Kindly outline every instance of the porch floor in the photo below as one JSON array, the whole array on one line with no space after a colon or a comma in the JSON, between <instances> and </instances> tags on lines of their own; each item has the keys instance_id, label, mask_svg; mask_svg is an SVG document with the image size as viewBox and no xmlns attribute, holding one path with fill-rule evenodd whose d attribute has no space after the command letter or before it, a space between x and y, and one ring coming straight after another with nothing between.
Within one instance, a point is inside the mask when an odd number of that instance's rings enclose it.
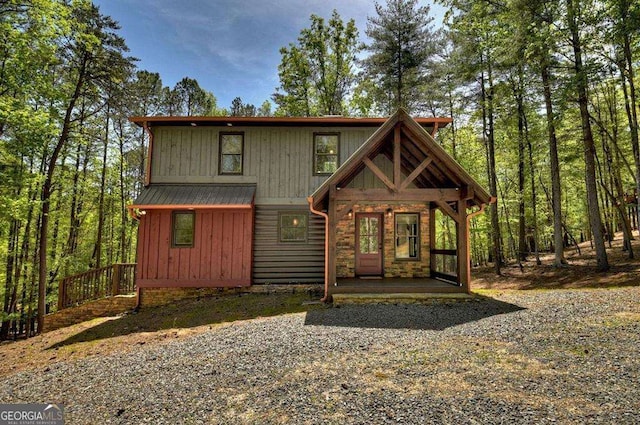
<instances>
[{"instance_id":1,"label":"porch floor","mask_svg":"<svg viewBox=\"0 0 640 425\"><path fill-rule=\"evenodd\" d=\"M465 293L465 291L461 286L441 280L432 278L379 278L375 279L367 278L338 278L337 285L329 288L330 294L351 294L410 293L422 294L429 293Z\"/></svg>"}]
</instances>

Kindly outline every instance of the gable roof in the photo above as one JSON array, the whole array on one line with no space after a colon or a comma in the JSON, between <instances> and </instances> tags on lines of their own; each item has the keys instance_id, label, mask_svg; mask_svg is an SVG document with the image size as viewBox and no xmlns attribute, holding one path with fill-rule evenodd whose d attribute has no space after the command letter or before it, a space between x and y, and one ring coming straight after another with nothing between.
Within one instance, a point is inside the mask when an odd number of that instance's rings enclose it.
<instances>
[{"instance_id":1,"label":"gable roof","mask_svg":"<svg viewBox=\"0 0 640 425\"><path fill-rule=\"evenodd\" d=\"M400 161L402 172L408 176L418 167L423 168L413 182L417 188L450 189L459 189L469 191L473 194L467 202L469 206L487 204L492 202L492 198L433 138L424 128L403 109L399 109L395 114L388 118L384 124L362 145L309 197L314 209L325 209L330 186L335 185L340 188L344 187L366 167L365 160L374 158L381 153L392 160L393 156L393 141L397 130L401 135ZM429 157L431 161L424 167L424 163Z\"/></svg>"}]
</instances>

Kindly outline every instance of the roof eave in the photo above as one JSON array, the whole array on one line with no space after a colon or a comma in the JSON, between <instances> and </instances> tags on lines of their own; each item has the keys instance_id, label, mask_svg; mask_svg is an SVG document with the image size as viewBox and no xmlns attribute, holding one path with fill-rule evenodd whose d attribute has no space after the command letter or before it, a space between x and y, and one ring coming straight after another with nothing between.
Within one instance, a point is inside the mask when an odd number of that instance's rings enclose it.
<instances>
[{"instance_id":1,"label":"roof eave","mask_svg":"<svg viewBox=\"0 0 640 425\"><path fill-rule=\"evenodd\" d=\"M232 126L236 125L241 126L343 126L351 127L379 126L385 123L388 118L382 117L372 117L366 118L329 116L325 117L240 117L210 116L206 117L202 116L133 116L128 118L130 122L134 123L139 126L149 125L180 126ZM422 126L443 128L452 122L452 118L436 117L416 117L415 120Z\"/></svg>"}]
</instances>

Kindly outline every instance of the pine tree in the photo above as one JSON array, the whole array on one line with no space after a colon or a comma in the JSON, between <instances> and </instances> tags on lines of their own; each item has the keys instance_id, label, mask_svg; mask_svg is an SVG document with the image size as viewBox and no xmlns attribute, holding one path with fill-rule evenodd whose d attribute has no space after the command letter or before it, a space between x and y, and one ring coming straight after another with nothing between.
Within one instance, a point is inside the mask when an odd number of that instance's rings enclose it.
<instances>
[{"instance_id":1,"label":"pine tree","mask_svg":"<svg viewBox=\"0 0 640 425\"><path fill-rule=\"evenodd\" d=\"M434 19L429 16L430 6L417 7L417 0L388 0L386 9L379 4L375 4L377 16L368 18L366 34L372 41L363 47L370 55L362 61L365 78L372 80L377 89L372 93L380 110L385 113L390 114L401 106L411 112L420 101L420 90L427 76L429 63L435 52L435 36L431 24Z\"/></svg>"}]
</instances>

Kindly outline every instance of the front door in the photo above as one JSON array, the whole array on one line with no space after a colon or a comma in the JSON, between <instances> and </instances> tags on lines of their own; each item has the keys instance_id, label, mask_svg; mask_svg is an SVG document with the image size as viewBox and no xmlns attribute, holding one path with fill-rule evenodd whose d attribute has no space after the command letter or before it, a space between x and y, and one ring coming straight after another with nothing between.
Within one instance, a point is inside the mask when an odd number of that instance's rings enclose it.
<instances>
[{"instance_id":1,"label":"front door","mask_svg":"<svg viewBox=\"0 0 640 425\"><path fill-rule=\"evenodd\" d=\"M355 237L356 243L355 268L355 272L357 276L381 276L383 273L382 249L383 243L383 215L378 213L362 213L356 215L356 233Z\"/></svg>"}]
</instances>

